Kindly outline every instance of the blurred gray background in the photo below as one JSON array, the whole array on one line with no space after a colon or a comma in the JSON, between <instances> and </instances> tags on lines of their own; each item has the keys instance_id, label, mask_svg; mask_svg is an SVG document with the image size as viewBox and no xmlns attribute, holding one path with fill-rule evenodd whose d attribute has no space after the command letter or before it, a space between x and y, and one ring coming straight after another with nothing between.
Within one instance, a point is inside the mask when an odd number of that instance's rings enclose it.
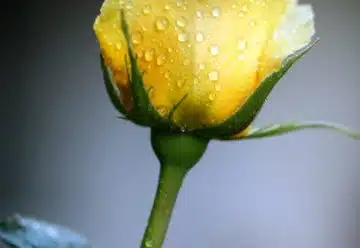
<instances>
[{"instance_id":1,"label":"blurred gray background","mask_svg":"<svg viewBox=\"0 0 360 248\"><path fill-rule=\"evenodd\" d=\"M98 48L92 29L93 21L99 10L102 1L6 1L2 4L0 114L0 217L16 212L68 226L84 234L99 248L138 247L152 203L159 168L149 144L149 131L116 118L117 114L110 103L105 92L99 65ZM330 131L305 131L300 133L258 141L226 143L213 142L197 167L191 171L180 194L164 247L173 248L343 248L360 246L359 230L360 196L360 142ZM317 47L303 59L288 73L275 90L256 121L257 125L289 120L328 120L345 124L360 129L359 107L360 103L360 67L359 2L355 0L312 0L316 15L317 36L322 39Z\"/></svg>"}]
</instances>

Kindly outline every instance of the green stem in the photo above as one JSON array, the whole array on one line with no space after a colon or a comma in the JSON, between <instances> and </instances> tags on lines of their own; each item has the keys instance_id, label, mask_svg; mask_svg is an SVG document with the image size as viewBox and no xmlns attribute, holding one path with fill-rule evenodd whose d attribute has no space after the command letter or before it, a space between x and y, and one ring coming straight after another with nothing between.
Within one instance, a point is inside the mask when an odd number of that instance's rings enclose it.
<instances>
[{"instance_id":1,"label":"green stem","mask_svg":"<svg viewBox=\"0 0 360 248\"><path fill-rule=\"evenodd\" d=\"M160 162L160 172L156 194L151 212L141 245L141 248L161 248L164 242L166 234L176 200L184 179L186 175L201 158L205 151L206 151L209 140L184 133L174 133L170 131L165 131L153 129L151 131L151 143L155 154Z\"/></svg>"},{"instance_id":2,"label":"green stem","mask_svg":"<svg viewBox=\"0 0 360 248\"><path fill-rule=\"evenodd\" d=\"M147 227L142 241L141 248L158 248L162 247L166 234L173 210L177 197L179 191L181 187L183 181L187 173L187 170L179 166L173 165L169 165L163 164L160 169L160 173L158 183L156 194L154 201L152 210L149 218Z\"/></svg>"}]
</instances>

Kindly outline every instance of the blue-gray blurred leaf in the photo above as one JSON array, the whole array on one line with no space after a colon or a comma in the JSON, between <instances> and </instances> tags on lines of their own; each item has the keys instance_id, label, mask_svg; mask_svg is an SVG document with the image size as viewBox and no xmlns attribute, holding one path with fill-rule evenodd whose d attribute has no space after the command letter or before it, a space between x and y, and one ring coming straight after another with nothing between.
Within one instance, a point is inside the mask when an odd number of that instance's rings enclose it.
<instances>
[{"instance_id":1,"label":"blue-gray blurred leaf","mask_svg":"<svg viewBox=\"0 0 360 248\"><path fill-rule=\"evenodd\" d=\"M0 221L0 248L89 248L91 247L86 238L78 234L67 228L46 222L30 218L23 217L19 215L14 215Z\"/></svg>"}]
</instances>

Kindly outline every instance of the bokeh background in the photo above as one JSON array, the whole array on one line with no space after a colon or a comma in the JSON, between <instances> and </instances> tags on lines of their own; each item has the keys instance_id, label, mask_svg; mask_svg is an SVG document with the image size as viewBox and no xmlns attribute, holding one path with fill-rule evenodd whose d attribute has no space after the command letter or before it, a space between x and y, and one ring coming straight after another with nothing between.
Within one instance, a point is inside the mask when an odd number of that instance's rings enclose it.
<instances>
[{"instance_id":1,"label":"bokeh background","mask_svg":"<svg viewBox=\"0 0 360 248\"><path fill-rule=\"evenodd\" d=\"M92 29L92 23L100 8L101 0L84 1L54 0L50 1L5 1L2 5L0 111L0 216L4 217L14 212L36 217L71 227L87 236L95 247L103 248L126 247L138 247L152 203L159 169L157 161L149 145L149 130L140 128L116 118L117 114L109 102L105 92L99 65L99 51ZM360 143L339 134L326 131L306 131L267 140L227 143L213 142L197 167L191 171L180 194L164 247L173 248L347 248L360 246L359 230L360 196ZM358 31L360 3L356 0L308 0L315 8L317 35L322 39L317 47L292 68L273 92L255 123L259 125L288 120L328 120L345 124L360 129L360 80L360 35Z\"/></svg>"}]
</instances>

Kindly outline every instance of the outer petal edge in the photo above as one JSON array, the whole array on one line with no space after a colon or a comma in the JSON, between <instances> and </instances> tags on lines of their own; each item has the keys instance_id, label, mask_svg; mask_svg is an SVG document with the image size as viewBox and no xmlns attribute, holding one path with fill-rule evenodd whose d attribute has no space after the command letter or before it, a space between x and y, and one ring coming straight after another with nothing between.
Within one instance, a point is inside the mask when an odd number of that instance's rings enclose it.
<instances>
[{"instance_id":1,"label":"outer petal edge","mask_svg":"<svg viewBox=\"0 0 360 248\"><path fill-rule=\"evenodd\" d=\"M116 84L113 80L113 76L111 70L105 65L104 58L100 55L101 68L102 70L104 83L109 97L113 105L120 113L126 117L127 113L124 106L121 102L120 97L120 93L119 89Z\"/></svg>"}]
</instances>

